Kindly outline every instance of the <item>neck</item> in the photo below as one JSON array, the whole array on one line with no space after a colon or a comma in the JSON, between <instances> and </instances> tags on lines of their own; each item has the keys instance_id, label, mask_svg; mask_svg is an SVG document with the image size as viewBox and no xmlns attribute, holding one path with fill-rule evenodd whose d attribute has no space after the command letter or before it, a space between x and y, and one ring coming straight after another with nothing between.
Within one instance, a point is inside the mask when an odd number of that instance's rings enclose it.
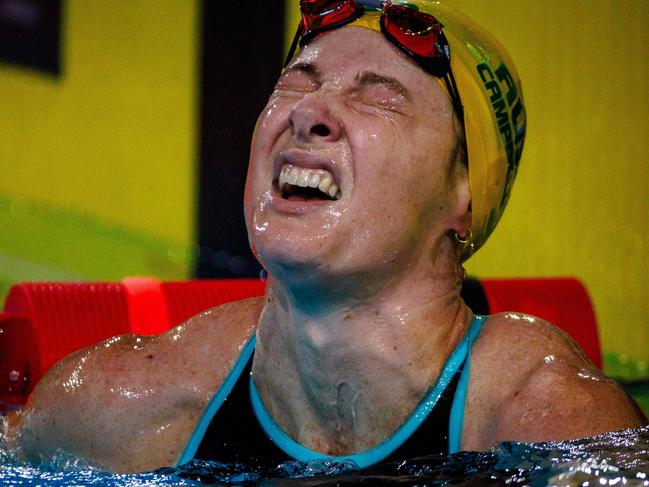
<instances>
[{"instance_id":1,"label":"neck","mask_svg":"<svg viewBox=\"0 0 649 487\"><path fill-rule=\"evenodd\" d=\"M338 292L303 293L297 296L283 283L270 280L264 309L261 316L253 368L254 380L264 403L275 420L289 436L306 447L329 454L348 454L368 449L382 441L401 425L437 379L446 360L466 331L471 315L459 296L461 279L457 274L456 266L450 266L447 271L428 273L409 272L397 278L382 280L391 283L362 298L348 294L346 298Z\"/></svg>"}]
</instances>

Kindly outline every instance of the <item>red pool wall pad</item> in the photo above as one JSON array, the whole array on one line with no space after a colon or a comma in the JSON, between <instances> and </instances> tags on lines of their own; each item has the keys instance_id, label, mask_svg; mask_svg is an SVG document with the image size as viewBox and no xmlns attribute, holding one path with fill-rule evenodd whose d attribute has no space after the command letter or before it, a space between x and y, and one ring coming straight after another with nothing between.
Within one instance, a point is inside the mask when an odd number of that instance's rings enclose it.
<instances>
[{"instance_id":1,"label":"red pool wall pad","mask_svg":"<svg viewBox=\"0 0 649 487\"><path fill-rule=\"evenodd\" d=\"M9 314L9 321L4 320L0 325L4 332L0 339L0 401L14 402L16 387L28 394L43 374L60 359L74 351L112 336L129 332L127 303L124 298L122 286L118 283L27 283L12 286L5 303L5 312ZM20 336L19 347L12 342L11 336ZM2 397L8 392L12 398Z\"/></svg>"},{"instance_id":2,"label":"red pool wall pad","mask_svg":"<svg viewBox=\"0 0 649 487\"><path fill-rule=\"evenodd\" d=\"M119 283L23 283L12 286L5 302L5 312L0 314L0 412L12 409L12 405L25 403L28 395L47 370L60 360L73 352L120 334L133 333L148 335L159 333L179 324L191 316L222 303L263 295L266 282L256 279L169 282L163 283L151 278L128 278Z\"/></svg>"},{"instance_id":3,"label":"red pool wall pad","mask_svg":"<svg viewBox=\"0 0 649 487\"><path fill-rule=\"evenodd\" d=\"M121 283L22 283L12 287L6 300L4 313L0 313L0 411L25 402L30 392L47 370L58 361L73 352L114 336L126 333L149 335L159 333L179 324L196 314L219 304L264 294L265 282L257 279L245 279L160 282L154 278L126 278ZM569 278L545 279L471 280L463 295L468 304L478 313L509 311L515 310L535 315L554 323L575 338L596 365L601 366L601 355L594 313L585 288L578 280Z\"/></svg>"},{"instance_id":4,"label":"red pool wall pad","mask_svg":"<svg viewBox=\"0 0 649 487\"><path fill-rule=\"evenodd\" d=\"M585 286L576 278L551 278L529 279L517 278L515 279L486 279L481 281L486 300L491 314L510 311L518 311L539 317L556 325L573 338L580 346L597 367L602 367L602 356L595 315L593 307Z\"/></svg>"}]
</instances>

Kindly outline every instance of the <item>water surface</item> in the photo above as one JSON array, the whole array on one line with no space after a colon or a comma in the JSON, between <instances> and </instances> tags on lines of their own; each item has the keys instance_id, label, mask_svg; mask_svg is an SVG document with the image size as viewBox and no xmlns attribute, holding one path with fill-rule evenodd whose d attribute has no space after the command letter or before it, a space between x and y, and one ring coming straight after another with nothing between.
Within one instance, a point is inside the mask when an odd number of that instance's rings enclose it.
<instances>
[{"instance_id":1,"label":"water surface","mask_svg":"<svg viewBox=\"0 0 649 487\"><path fill-rule=\"evenodd\" d=\"M609 433L581 440L527 444L508 442L486 452L463 452L449 456L427 456L360 470L351 462L344 463L326 462L286 462L272 469L261 469L253 465L225 464L214 462L193 461L178 468L165 468L152 472L136 474L112 474L90 467L81 460L62 453L50 462L38 464L28 464L17 461L10 452L0 448L0 485L43 485L48 486L91 485L137 486L144 485L238 485L299 486L394 485L406 486L471 485L569 485L589 487L609 485L626 486L649 486L649 427Z\"/></svg>"}]
</instances>

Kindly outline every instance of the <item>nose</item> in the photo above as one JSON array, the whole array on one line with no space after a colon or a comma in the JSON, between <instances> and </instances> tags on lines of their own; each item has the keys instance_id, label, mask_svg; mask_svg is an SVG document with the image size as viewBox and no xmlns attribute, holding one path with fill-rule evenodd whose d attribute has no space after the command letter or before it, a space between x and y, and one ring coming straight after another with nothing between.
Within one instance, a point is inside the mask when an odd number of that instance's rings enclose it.
<instances>
[{"instance_id":1,"label":"nose","mask_svg":"<svg viewBox=\"0 0 649 487\"><path fill-rule=\"evenodd\" d=\"M320 96L315 96L304 98L297 103L290 112L289 121L291 132L295 139L302 142L332 142L339 139L342 131L339 121L332 114L325 99Z\"/></svg>"}]
</instances>

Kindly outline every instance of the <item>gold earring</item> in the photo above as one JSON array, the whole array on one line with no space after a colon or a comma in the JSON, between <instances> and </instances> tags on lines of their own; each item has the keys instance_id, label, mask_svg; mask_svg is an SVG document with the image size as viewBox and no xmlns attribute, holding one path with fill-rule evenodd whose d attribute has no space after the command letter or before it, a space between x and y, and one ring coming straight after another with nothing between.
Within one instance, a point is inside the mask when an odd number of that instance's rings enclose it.
<instances>
[{"instance_id":1,"label":"gold earring","mask_svg":"<svg viewBox=\"0 0 649 487\"><path fill-rule=\"evenodd\" d=\"M462 254L468 246L469 250L468 256L473 255L474 247L473 236L471 228L469 227L465 236L460 236L456 231L454 234L456 240L462 247Z\"/></svg>"},{"instance_id":2,"label":"gold earring","mask_svg":"<svg viewBox=\"0 0 649 487\"><path fill-rule=\"evenodd\" d=\"M469 227L467 230L467 235L463 237L461 237L456 231L455 234L455 238L457 242L463 246L465 246L472 242L473 237L471 228Z\"/></svg>"}]
</instances>

